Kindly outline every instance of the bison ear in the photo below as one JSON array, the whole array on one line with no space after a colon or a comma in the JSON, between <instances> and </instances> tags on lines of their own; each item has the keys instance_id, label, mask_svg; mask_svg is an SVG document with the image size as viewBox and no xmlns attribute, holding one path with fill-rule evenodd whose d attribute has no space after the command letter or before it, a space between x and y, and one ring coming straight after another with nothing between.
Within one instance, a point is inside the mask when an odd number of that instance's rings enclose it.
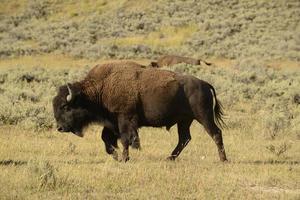
<instances>
[{"instance_id":1,"label":"bison ear","mask_svg":"<svg viewBox=\"0 0 300 200\"><path fill-rule=\"evenodd\" d=\"M71 102L74 101L75 98L80 95L80 90L73 84L68 83L66 84L68 91L68 93L66 97L67 102Z\"/></svg>"}]
</instances>

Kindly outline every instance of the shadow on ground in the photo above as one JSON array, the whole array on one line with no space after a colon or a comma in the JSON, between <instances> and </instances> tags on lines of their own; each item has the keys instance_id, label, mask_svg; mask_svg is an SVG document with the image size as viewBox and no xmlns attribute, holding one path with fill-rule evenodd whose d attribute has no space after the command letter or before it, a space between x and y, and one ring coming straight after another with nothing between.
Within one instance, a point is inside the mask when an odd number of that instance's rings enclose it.
<instances>
[{"instance_id":1,"label":"shadow on ground","mask_svg":"<svg viewBox=\"0 0 300 200\"><path fill-rule=\"evenodd\" d=\"M65 161L50 161L48 162L55 163L59 163L72 165L81 164L101 164L105 162L103 161L88 161L72 160L69 160ZM19 166L28 164L28 161L16 160L9 159L7 160L0 160L0 166ZM47 162L47 160L44 161Z\"/></svg>"},{"instance_id":2,"label":"shadow on ground","mask_svg":"<svg viewBox=\"0 0 300 200\"><path fill-rule=\"evenodd\" d=\"M267 161L261 160L256 160L252 161L233 161L228 163L235 164L253 164L257 165L266 164L283 164L296 165L300 165L300 161L290 160L265 160Z\"/></svg>"},{"instance_id":3,"label":"shadow on ground","mask_svg":"<svg viewBox=\"0 0 300 200\"><path fill-rule=\"evenodd\" d=\"M10 165L17 166L24 165L28 163L27 161L14 160L8 159L10 160L1 160L0 163L0 167L1 165L6 166Z\"/></svg>"}]
</instances>

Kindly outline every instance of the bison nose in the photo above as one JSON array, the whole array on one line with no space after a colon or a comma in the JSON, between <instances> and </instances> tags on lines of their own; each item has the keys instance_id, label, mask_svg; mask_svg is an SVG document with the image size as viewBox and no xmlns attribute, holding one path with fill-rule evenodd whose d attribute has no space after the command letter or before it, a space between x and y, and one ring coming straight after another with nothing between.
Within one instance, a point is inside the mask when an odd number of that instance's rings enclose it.
<instances>
[{"instance_id":1,"label":"bison nose","mask_svg":"<svg viewBox=\"0 0 300 200\"><path fill-rule=\"evenodd\" d=\"M63 132L63 128L62 127L58 127L57 130L57 131L62 132Z\"/></svg>"}]
</instances>

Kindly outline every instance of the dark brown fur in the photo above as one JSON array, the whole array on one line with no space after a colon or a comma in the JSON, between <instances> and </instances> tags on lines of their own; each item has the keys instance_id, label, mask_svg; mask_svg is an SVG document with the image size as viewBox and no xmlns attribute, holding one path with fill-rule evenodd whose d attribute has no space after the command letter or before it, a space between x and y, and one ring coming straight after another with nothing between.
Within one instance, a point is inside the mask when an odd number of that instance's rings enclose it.
<instances>
[{"instance_id":1,"label":"dark brown fur","mask_svg":"<svg viewBox=\"0 0 300 200\"><path fill-rule=\"evenodd\" d=\"M202 61L203 62L207 65L211 65L211 63L209 63L203 60L199 59L197 59L186 57L174 55L165 55L167 56L163 56L158 59L157 62L151 62L150 65L152 67L158 67L171 66L176 64L183 63L194 65L200 65Z\"/></svg>"},{"instance_id":2,"label":"dark brown fur","mask_svg":"<svg viewBox=\"0 0 300 200\"><path fill-rule=\"evenodd\" d=\"M129 68L127 67L139 69L140 68L146 68L146 66L142 65L132 61L114 61L116 62L111 62L97 65L91 69L87 76L87 79L92 78L99 79L103 79L108 75L111 73L112 73L117 70L125 70L121 68Z\"/></svg>"},{"instance_id":3,"label":"dark brown fur","mask_svg":"<svg viewBox=\"0 0 300 200\"><path fill-rule=\"evenodd\" d=\"M194 119L201 123L217 145L221 162L227 160L223 144L222 133L220 129L215 122L222 122L221 115L222 115L221 106L217 98L213 87L209 84L192 76L181 75L169 71L154 69L145 69L133 67L119 68L103 67L96 72L92 69L94 77L89 74L85 80L70 85L71 93L75 95L69 103L65 100L68 94L66 86L62 86L58 94L53 100L54 112L60 131L68 132L71 131L78 135L82 135L82 128L92 122L101 122L106 124L102 134L102 139L104 140L107 152L115 155L116 141L119 137L123 146L123 160L127 161L129 157L129 152L128 148L130 144L138 135L138 128L145 126L160 127L165 127L169 128L176 124L178 125L179 142L169 158L173 160L176 158L191 139L189 128ZM59 109L66 105L67 109ZM83 121L81 127L79 121ZM79 115L80 120L76 119ZM213 105L215 100L215 108Z\"/></svg>"}]
</instances>

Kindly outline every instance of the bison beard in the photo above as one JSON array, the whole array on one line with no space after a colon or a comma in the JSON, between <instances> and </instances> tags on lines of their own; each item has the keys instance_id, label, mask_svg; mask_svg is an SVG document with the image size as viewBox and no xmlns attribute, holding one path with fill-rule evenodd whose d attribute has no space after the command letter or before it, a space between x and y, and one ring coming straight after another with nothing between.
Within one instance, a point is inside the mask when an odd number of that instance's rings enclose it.
<instances>
[{"instance_id":1,"label":"bison beard","mask_svg":"<svg viewBox=\"0 0 300 200\"><path fill-rule=\"evenodd\" d=\"M53 101L54 115L58 125L61 131L68 132L76 127L79 131L92 122L98 122L103 124L102 139L104 142L107 153L112 155L117 158L116 148L118 148L116 140L120 139L123 147L122 159L126 162L129 158L129 145L139 144L138 128L145 126L160 127L165 127L170 128L177 123L179 140L177 145L169 157L170 160L175 160L191 139L190 132L190 125L194 119L203 125L206 130L216 143L221 161L227 161L224 148L221 129L215 124L222 125L222 111L220 102L217 100L214 88L206 82L191 76L177 74L169 71L156 69L143 69L139 67L132 67L96 66L83 81L74 83L67 86L62 86Z\"/></svg>"}]
</instances>

